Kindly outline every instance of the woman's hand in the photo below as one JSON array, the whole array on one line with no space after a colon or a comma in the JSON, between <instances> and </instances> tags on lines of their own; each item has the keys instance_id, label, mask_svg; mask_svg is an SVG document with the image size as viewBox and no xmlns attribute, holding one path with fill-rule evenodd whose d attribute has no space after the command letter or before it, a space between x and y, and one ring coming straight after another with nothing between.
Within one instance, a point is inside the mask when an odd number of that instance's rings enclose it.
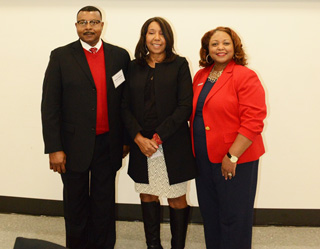
<instances>
[{"instance_id":1,"label":"woman's hand","mask_svg":"<svg viewBox=\"0 0 320 249\"><path fill-rule=\"evenodd\" d=\"M243 135L239 133L236 138L234 142L229 149L229 153L238 157L239 158L246 150L252 143L252 141ZM236 169L237 163L232 163L230 159L229 159L227 155L225 155L222 161L222 162L221 168L222 174L225 178L225 180L232 179L236 174Z\"/></svg>"},{"instance_id":2,"label":"woman's hand","mask_svg":"<svg viewBox=\"0 0 320 249\"><path fill-rule=\"evenodd\" d=\"M225 180L232 179L232 177L235 177L236 173L236 169L237 163L232 163L228 157L229 156L225 155L222 161L221 170L222 172L222 176L224 176Z\"/></svg>"},{"instance_id":3,"label":"woman's hand","mask_svg":"<svg viewBox=\"0 0 320 249\"><path fill-rule=\"evenodd\" d=\"M151 156L157 151L158 147L157 143L155 141L142 136L140 132L136 135L134 141L139 147L141 151L146 157L150 157Z\"/></svg>"}]
</instances>

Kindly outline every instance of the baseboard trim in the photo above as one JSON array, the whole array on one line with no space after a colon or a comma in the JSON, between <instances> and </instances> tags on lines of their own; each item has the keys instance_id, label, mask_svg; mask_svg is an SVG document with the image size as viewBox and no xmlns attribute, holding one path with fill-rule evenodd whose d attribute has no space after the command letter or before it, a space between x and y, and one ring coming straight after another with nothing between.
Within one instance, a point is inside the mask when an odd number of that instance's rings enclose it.
<instances>
[{"instance_id":1,"label":"baseboard trim","mask_svg":"<svg viewBox=\"0 0 320 249\"><path fill-rule=\"evenodd\" d=\"M301 226L320 227L320 209L254 209L254 226ZM0 213L11 213L33 215L58 216L63 216L63 201L28 198L0 196ZM116 204L116 219L122 221L142 221L141 209L139 204ZM191 207L190 220L191 223L202 223L200 211L198 207ZM162 222L169 222L169 208L166 206L162 206Z\"/></svg>"}]
</instances>

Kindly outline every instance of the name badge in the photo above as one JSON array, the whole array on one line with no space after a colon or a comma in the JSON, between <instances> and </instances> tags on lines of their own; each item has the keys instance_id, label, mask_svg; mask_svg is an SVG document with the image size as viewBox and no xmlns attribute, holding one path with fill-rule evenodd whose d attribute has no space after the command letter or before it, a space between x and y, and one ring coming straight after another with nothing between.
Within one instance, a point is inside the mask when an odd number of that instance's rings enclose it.
<instances>
[{"instance_id":1,"label":"name badge","mask_svg":"<svg viewBox=\"0 0 320 249\"><path fill-rule=\"evenodd\" d=\"M205 83L200 83L196 86L200 86L204 84Z\"/></svg>"},{"instance_id":2,"label":"name badge","mask_svg":"<svg viewBox=\"0 0 320 249\"><path fill-rule=\"evenodd\" d=\"M112 79L114 83L115 88L116 88L125 81L125 79L122 69L120 71L113 76L112 75Z\"/></svg>"}]
</instances>

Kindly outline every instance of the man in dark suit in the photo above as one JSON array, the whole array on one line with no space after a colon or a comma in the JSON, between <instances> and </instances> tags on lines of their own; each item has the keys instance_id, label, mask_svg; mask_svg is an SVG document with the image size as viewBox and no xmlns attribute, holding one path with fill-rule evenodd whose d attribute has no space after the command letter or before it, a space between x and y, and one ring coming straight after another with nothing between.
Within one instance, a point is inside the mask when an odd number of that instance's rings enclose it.
<instances>
[{"instance_id":1,"label":"man in dark suit","mask_svg":"<svg viewBox=\"0 0 320 249\"><path fill-rule=\"evenodd\" d=\"M115 176L122 163L122 156L126 155L128 148L123 145L124 132L120 114L120 104L127 66L130 60L128 53L123 49L104 42L100 38L103 27L102 16L100 10L92 6L86 6L77 13L76 29L80 40L56 49L52 51L44 79L41 109L42 115L43 135L45 146L45 153L49 153L50 169L61 174L64 187L63 191L64 211L66 230L66 244L69 249L105 249L114 248L115 240Z\"/></svg>"}]
</instances>

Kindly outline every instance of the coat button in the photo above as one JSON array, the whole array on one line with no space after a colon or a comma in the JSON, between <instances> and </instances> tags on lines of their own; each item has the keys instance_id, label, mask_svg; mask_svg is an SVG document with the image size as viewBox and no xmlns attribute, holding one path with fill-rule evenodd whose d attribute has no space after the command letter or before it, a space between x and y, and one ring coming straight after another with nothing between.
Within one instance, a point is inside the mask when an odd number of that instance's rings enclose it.
<instances>
[{"instance_id":1,"label":"coat button","mask_svg":"<svg viewBox=\"0 0 320 249\"><path fill-rule=\"evenodd\" d=\"M209 128L211 127L207 126L206 125L205 130L209 131L211 129Z\"/></svg>"}]
</instances>

